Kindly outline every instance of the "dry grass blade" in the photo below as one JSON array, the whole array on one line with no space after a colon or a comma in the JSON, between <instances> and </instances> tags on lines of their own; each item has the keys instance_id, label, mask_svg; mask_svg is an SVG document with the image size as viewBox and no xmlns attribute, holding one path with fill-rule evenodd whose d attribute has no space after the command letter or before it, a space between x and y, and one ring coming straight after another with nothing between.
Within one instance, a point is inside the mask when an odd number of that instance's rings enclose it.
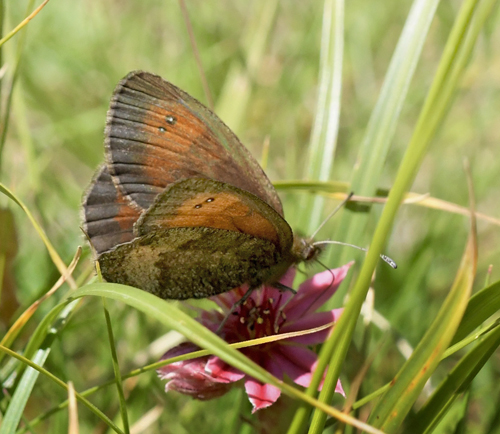
<instances>
[{"instance_id":1,"label":"dry grass blade","mask_svg":"<svg viewBox=\"0 0 500 434\"><path fill-rule=\"evenodd\" d=\"M79 434L78 414L76 398L73 382L69 381L68 384L68 398L69 404L68 409L69 419L68 434Z\"/></svg>"},{"instance_id":2,"label":"dry grass blade","mask_svg":"<svg viewBox=\"0 0 500 434\"><path fill-rule=\"evenodd\" d=\"M132 434L138 434L147 433L152 426L159 418L163 412L163 406L157 405L147 412L131 427L130 432Z\"/></svg>"},{"instance_id":3,"label":"dry grass blade","mask_svg":"<svg viewBox=\"0 0 500 434\"><path fill-rule=\"evenodd\" d=\"M31 212L25 204L19 199L4 185L0 182L0 191L15 202L25 213L45 245L52 260L54 264L62 275L66 275L66 267L64 263L50 241L42 228L38 223L33 216ZM76 289L77 286L70 274L67 278L68 283L72 289Z\"/></svg>"},{"instance_id":4,"label":"dry grass blade","mask_svg":"<svg viewBox=\"0 0 500 434\"><path fill-rule=\"evenodd\" d=\"M7 346L13 341L20 331L37 310L41 303L54 294L57 289L61 287L64 282L71 276L80 258L82 250L80 246L77 250L73 259L63 275L58 280L49 291L29 306L20 316L15 322L0 342L0 345ZM2 355L0 355L1 360Z\"/></svg>"},{"instance_id":5,"label":"dry grass blade","mask_svg":"<svg viewBox=\"0 0 500 434\"><path fill-rule=\"evenodd\" d=\"M420 194L411 192L406 194L403 204L412 205L417 205L429 208L466 216L470 216L470 208L460 206L456 204L433 197L428 194ZM383 203L387 202L387 198L355 196L355 194L351 200L355 201L373 203ZM495 218L482 213L475 212L476 218L500 226L500 219Z\"/></svg>"},{"instance_id":6,"label":"dry grass blade","mask_svg":"<svg viewBox=\"0 0 500 434\"><path fill-rule=\"evenodd\" d=\"M22 21L10 32L4 37L0 40L0 47L11 38L31 21L43 8L48 2L50 0L44 0L44 2Z\"/></svg>"}]
</instances>

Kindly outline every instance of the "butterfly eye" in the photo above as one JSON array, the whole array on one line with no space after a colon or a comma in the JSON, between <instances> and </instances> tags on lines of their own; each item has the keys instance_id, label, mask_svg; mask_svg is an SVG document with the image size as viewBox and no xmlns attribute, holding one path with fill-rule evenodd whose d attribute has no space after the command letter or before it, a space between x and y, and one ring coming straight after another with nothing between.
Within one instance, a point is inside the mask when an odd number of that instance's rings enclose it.
<instances>
[{"instance_id":1,"label":"butterfly eye","mask_svg":"<svg viewBox=\"0 0 500 434\"><path fill-rule=\"evenodd\" d=\"M170 115L167 115L165 118L166 122L171 125L174 125L177 121L177 120L174 116Z\"/></svg>"},{"instance_id":2,"label":"butterfly eye","mask_svg":"<svg viewBox=\"0 0 500 434\"><path fill-rule=\"evenodd\" d=\"M195 209L199 209L203 206L200 204L198 204L194 206Z\"/></svg>"},{"instance_id":3,"label":"butterfly eye","mask_svg":"<svg viewBox=\"0 0 500 434\"><path fill-rule=\"evenodd\" d=\"M163 133L167 131L166 130L164 127L159 127L159 131Z\"/></svg>"},{"instance_id":4,"label":"butterfly eye","mask_svg":"<svg viewBox=\"0 0 500 434\"><path fill-rule=\"evenodd\" d=\"M215 201L214 200L214 198L209 198L205 201L208 203Z\"/></svg>"}]
</instances>

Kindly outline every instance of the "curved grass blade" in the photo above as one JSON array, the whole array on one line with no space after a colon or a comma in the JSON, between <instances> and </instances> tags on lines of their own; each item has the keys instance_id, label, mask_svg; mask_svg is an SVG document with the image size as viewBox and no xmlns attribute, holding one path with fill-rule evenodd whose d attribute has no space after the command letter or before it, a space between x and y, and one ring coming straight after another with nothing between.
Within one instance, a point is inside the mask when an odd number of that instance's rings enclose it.
<instances>
[{"instance_id":1,"label":"curved grass blade","mask_svg":"<svg viewBox=\"0 0 500 434\"><path fill-rule=\"evenodd\" d=\"M20 332L24 326L37 310L41 303L51 296L67 279L73 272L80 258L82 249L79 247L65 274L60 277L50 290L37 300L30 305L19 317L9 329L0 342L0 345L9 347ZM3 352L0 356L0 361L2 360L5 354Z\"/></svg>"},{"instance_id":2,"label":"curved grass blade","mask_svg":"<svg viewBox=\"0 0 500 434\"><path fill-rule=\"evenodd\" d=\"M371 433L379 433L381 432L360 421L310 397L284 382L278 379L237 350L232 348L219 337L170 303L140 289L122 285L109 283L94 283L78 289L68 297L68 301L85 296L99 296L114 299L130 305L146 314L149 318L153 318L182 334L193 343L215 354L227 363L264 383L271 384L281 389L283 393L291 397L300 399L311 405L320 408L323 412L348 424Z\"/></svg>"},{"instance_id":3,"label":"curved grass blade","mask_svg":"<svg viewBox=\"0 0 500 434\"><path fill-rule=\"evenodd\" d=\"M450 293L433 323L430 327L410 358L403 367L392 382L390 388L380 399L379 403L375 408L369 420L376 426L389 433L395 431L413 404L421 390L439 362L442 354L451 340L466 306L466 302L471 290L475 273L475 241L471 237L457 277Z\"/></svg>"},{"instance_id":4,"label":"curved grass blade","mask_svg":"<svg viewBox=\"0 0 500 434\"><path fill-rule=\"evenodd\" d=\"M6 186L0 183L0 192L4 194L15 202L26 214L31 223L42 240L45 245L52 260L61 275L67 275L67 269L64 263L54 248L46 235L44 231L36 221L31 213L21 200L16 197ZM71 276L67 276L67 281L71 288L76 288L76 284Z\"/></svg>"},{"instance_id":5,"label":"curved grass blade","mask_svg":"<svg viewBox=\"0 0 500 434\"><path fill-rule=\"evenodd\" d=\"M163 366L182 361L208 356L212 353L207 350L199 350L168 359L162 360L131 371L121 376L121 381L147 372L154 371ZM283 333L276 335L229 344L230 347L238 349L254 346L276 341L318 332L327 328L334 327L334 322L323 326L317 327L303 331ZM67 407L69 402L66 400L30 421L30 426L35 426L55 413ZM81 396L86 397L106 387L116 384L116 380L110 380L99 385L80 392ZM25 428L15 434L23 434L29 430Z\"/></svg>"},{"instance_id":6,"label":"curved grass blade","mask_svg":"<svg viewBox=\"0 0 500 434\"><path fill-rule=\"evenodd\" d=\"M31 360L42 351L48 354L50 353L52 343L57 336L63 329L66 325L70 316L79 303L75 302L68 305L60 304L53 308L43 319L36 328L24 350L24 358ZM20 379L21 377L26 365L22 364L17 368L16 377ZM40 363L37 363L41 366L44 366Z\"/></svg>"},{"instance_id":7,"label":"curved grass blade","mask_svg":"<svg viewBox=\"0 0 500 434\"><path fill-rule=\"evenodd\" d=\"M499 326L498 321L496 324L489 328L481 332L476 335L472 335L456 344L451 346L443 353L441 357L441 361L449 357L454 354L461 349L480 339L483 339L483 337L488 336ZM391 387L391 383L386 384L368 395L357 401L353 404L352 408L357 409L362 407L379 396L381 395Z\"/></svg>"},{"instance_id":8,"label":"curved grass blade","mask_svg":"<svg viewBox=\"0 0 500 434\"><path fill-rule=\"evenodd\" d=\"M479 29L484 22L479 19L475 22L474 30L466 37L467 30L471 28L471 24L477 0L466 0L460 11L445 48L444 53L407 150L398 171L396 178L381 216L358 278L343 313L329 340L323 345L318 363L318 372L330 362L324 385L319 400L329 400L333 393L333 387L339 377L341 366L345 359L359 314L381 252L391 229L401 202L414 179L439 125L443 119L476 40ZM301 408L296 413L291 432L300 432L308 418L306 408ZM315 374L306 393L313 394L321 378ZM324 426L325 416L316 411L315 418L319 422L315 426ZM491 7L491 3L482 3L486 8ZM482 12L478 17L483 18Z\"/></svg>"},{"instance_id":9,"label":"curved grass blade","mask_svg":"<svg viewBox=\"0 0 500 434\"><path fill-rule=\"evenodd\" d=\"M471 206L470 233L465 251L456 277L450 292L430 327L410 357L393 380L389 389L380 399L370 415L369 422L388 433L396 431L410 410L427 381L433 373L456 331L465 311L472 288L477 268L477 232L475 216L474 194L467 164L466 168Z\"/></svg>"},{"instance_id":10,"label":"curved grass blade","mask_svg":"<svg viewBox=\"0 0 500 434\"><path fill-rule=\"evenodd\" d=\"M431 432L451 405L459 395L466 391L477 374L495 351L500 345L500 327L497 327L481 338L480 342L460 360L437 388L421 409L416 413L407 426L408 432L417 433Z\"/></svg>"},{"instance_id":11,"label":"curved grass blade","mask_svg":"<svg viewBox=\"0 0 500 434\"><path fill-rule=\"evenodd\" d=\"M28 369L25 372L17 386L7 409L2 419L2 423L0 426L0 434L10 434L14 433L21 419L27 401L38 377L38 372L34 369ZM30 362L37 366L43 365L49 353L48 351L39 350L35 355ZM4 350L0 347L1 351L9 355L9 349ZM18 356L15 352L12 357ZM23 358L21 361L28 360Z\"/></svg>"},{"instance_id":12,"label":"curved grass blade","mask_svg":"<svg viewBox=\"0 0 500 434\"><path fill-rule=\"evenodd\" d=\"M457 331L451 343L454 344L466 337L470 333L472 332L480 325L494 314L500 310L500 281L498 281L478 292L470 299L463 318Z\"/></svg>"},{"instance_id":13,"label":"curved grass blade","mask_svg":"<svg viewBox=\"0 0 500 434\"><path fill-rule=\"evenodd\" d=\"M28 365L29 367L25 372L21 381L16 389L0 427L0 434L11 434L15 433L16 428L19 423L22 413L39 373L41 373L63 388L68 389L68 386L61 380L42 367L38 362L44 363L49 353L41 349L33 360L29 360L19 355L10 349L0 346L0 350ZM95 406L79 394L75 392L76 397L94 413L104 421L107 425L120 434L124 434L116 425Z\"/></svg>"}]
</instances>

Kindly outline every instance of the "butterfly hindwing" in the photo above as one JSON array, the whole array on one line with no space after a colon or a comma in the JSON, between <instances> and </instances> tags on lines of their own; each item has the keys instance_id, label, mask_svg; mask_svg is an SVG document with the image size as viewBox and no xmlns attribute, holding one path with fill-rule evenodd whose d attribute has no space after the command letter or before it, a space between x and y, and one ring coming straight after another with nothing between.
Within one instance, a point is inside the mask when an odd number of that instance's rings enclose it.
<instances>
[{"instance_id":1,"label":"butterfly hindwing","mask_svg":"<svg viewBox=\"0 0 500 434\"><path fill-rule=\"evenodd\" d=\"M240 232L273 242L280 251L286 251L291 248L293 241L293 235L291 229L284 219L270 206L252 194L233 186L209 179L194 178L174 183L158 196L155 202L141 217L137 223L136 228L137 235L141 236L156 230L177 227L208 227Z\"/></svg>"},{"instance_id":2,"label":"butterfly hindwing","mask_svg":"<svg viewBox=\"0 0 500 434\"><path fill-rule=\"evenodd\" d=\"M96 173L94 180L85 197L83 205L84 221L84 229L97 253L100 253L110 249L119 244L131 241L135 236L133 229L134 224L140 216L140 212L134 207L129 202L115 185L105 165L103 165Z\"/></svg>"},{"instance_id":3,"label":"butterfly hindwing","mask_svg":"<svg viewBox=\"0 0 500 434\"><path fill-rule=\"evenodd\" d=\"M177 228L155 231L124 244L118 246L114 249L101 255L99 261L102 274L107 281L129 285L145 290L166 299L202 298L222 293L247 283L250 287L257 287L276 273L276 267L281 267L282 256L274 243L239 232L218 229L196 227L198 228Z\"/></svg>"}]
</instances>

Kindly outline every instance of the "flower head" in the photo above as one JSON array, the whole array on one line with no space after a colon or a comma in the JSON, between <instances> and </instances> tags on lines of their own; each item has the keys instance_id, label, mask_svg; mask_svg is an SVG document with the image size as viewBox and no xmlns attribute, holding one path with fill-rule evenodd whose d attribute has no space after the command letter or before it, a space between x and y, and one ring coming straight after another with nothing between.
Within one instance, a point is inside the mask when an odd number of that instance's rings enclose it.
<instances>
[{"instance_id":1,"label":"flower head","mask_svg":"<svg viewBox=\"0 0 500 434\"><path fill-rule=\"evenodd\" d=\"M300 331L322 326L337 321L341 312L341 308L323 312L316 312L334 293L344 278L351 264L319 273L301 284L295 296L290 292L284 292L267 285L253 291L246 301L232 312L233 306L247 291L243 287L211 298L222 310L202 311L198 321L215 332L225 317L229 316L218 334L229 343L239 342L284 333ZM227 392L233 383L243 379L245 388L255 411L272 405L280 395L280 390L274 386L262 383L227 364L216 356L212 355L187 361L178 362L159 368L158 373L161 378L169 380L165 390L175 390L199 399L208 399L220 396ZM317 363L317 355L306 346L323 343L331 330L325 329L317 332L241 349L245 355L278 378L282 379L285 374L297 384L305 387L309 385ZM196 345L185 343L168 351L161 359L166 359L197 350ZM291 287L296 272L291 268L280 281L283 286ZM338 382L336 392L343 394L342 385Z\"/></svg>"}]
</instances>

